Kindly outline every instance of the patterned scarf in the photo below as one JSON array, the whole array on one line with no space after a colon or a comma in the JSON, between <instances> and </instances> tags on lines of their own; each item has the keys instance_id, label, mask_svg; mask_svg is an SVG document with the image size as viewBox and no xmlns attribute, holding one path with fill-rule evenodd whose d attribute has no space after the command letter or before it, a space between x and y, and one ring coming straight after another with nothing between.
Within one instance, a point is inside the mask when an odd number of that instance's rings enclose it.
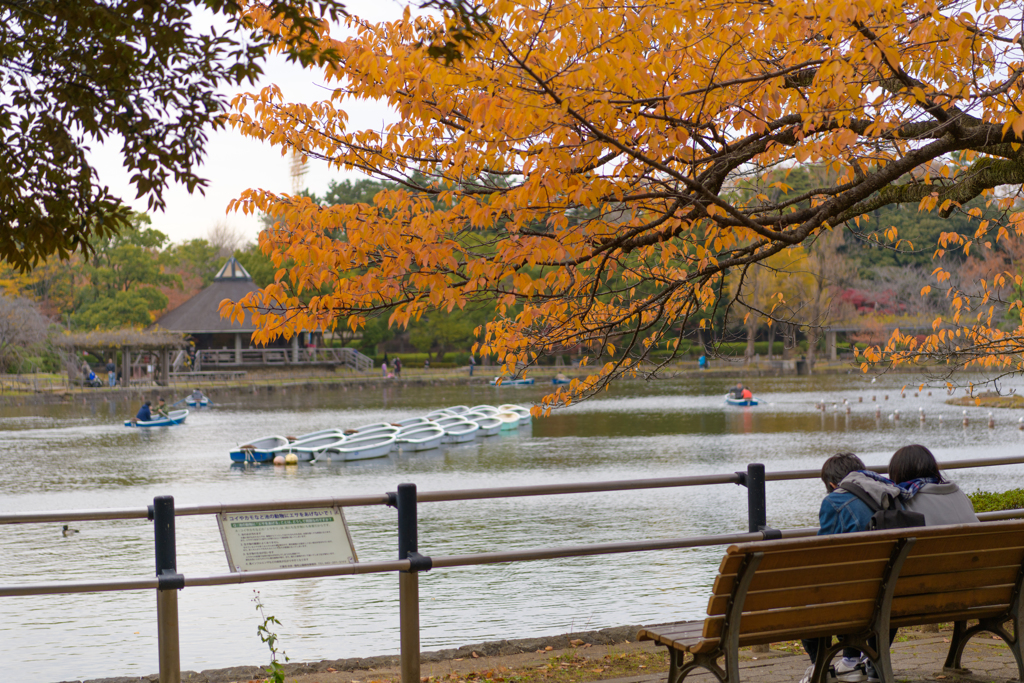
<instances>
[{"instance_id":1,"label":"patterned scarf","mask_svg":"<svg viewBox=\"0 0 1024 683\"><path fill-rule=\"evenodd\" d=\"M935 477L924 477L911 480L897 484L905 493L901 494L901 498L909 499L916 495L925 484L936 484L940 483L939 479Z\"/></svg>"},{"instance_id":2,"label":"patterned scarf","mask_svg":"<svg viewBox=\"0 0 1024 683\"><path fill-rule=\"evenodd\" d=\"M896 486L900 489L898 495L901 500L909 500L912 496L920 488L920 484L912 493L898 485L886 477L871 470L859 470L857 472L880 483L892 486Z\"/></svg>"}]
</instances>

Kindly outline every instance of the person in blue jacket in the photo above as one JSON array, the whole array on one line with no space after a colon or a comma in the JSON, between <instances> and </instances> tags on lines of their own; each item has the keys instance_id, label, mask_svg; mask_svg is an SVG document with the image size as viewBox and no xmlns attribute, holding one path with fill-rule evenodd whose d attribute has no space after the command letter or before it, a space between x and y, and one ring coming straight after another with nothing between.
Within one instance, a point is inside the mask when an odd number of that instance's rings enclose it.
<instances>
[{"instance_id":1,"label":"person in blue jacket","mask_svg":"<svg viewBox=\"0 0 1024 683\"><path fill-rule=\"evenodd\" d=\"M142 406L138 412L136 416L136 421L148 421L152 420L151 407L151 401L146 401Z\"/></svg>"},{"instance_id":2,"label":"person in blue jacket","mask_svg":"<svg viewBox=\"0 0 1024 683\"><path fill-rule=\"evenodd\" d=\"M821 478L826 487L827 494L822 501L819 511L819 535L849 533L868 530L874 511L858 497L843 487L856 487L880 504L885 497L899 498L901 494L898 486L890 480L867 469L859 457L849 452L840 452L827 459L822 468ZM874 683L879 680L873 667L857 648L844 648L842 660L830 674L829 680L841 683ZM818 640L802 640L804 648L812 662L816 659ZM813 670L813 664L807 671L800 683L807 683ZM893 628L890 632L890 643L895 635Z\"/></svg>"}]
</instances>

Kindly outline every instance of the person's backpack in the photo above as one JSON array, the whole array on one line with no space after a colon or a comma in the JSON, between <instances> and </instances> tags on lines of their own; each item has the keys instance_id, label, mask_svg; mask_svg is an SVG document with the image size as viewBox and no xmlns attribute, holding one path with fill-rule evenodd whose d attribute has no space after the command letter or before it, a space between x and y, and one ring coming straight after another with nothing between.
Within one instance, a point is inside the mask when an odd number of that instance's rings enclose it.
<instances>
[{"instance_id":1,"label":"person's backpack","mask_svg":"<svg viewBox=\"0 0 1024 683\"><path fill-rule=\"evenodd\" d=\"M877 530L898 529L925 526L925 516L921 513L906 510L899 499L887 494L888 502L888 509L880 507L871 496L857 486L845 487L841 489L854 495L867 505L873 512L869 527L870 530Z\"/></svg>"}]
</instances>

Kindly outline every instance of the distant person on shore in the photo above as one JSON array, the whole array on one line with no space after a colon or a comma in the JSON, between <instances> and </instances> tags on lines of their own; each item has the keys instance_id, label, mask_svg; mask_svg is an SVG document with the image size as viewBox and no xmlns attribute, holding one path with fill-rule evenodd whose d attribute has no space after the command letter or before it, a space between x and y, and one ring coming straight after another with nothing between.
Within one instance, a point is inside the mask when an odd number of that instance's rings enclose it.
<instances>
[{"instance_id":1,"label":"distant person on shore","mask_svg":"<svg viewBox=\"0 0 1024 683\"><path fill-rule=\"evenodd\" d=\"M475 359L472 354L469 357L469 376L472 377L474 372L475 364L476 364Z\"/></svg>"},{"instance_id":2,"label":"distant person on shore","mask_svg":"<svg viewBox=\"0 0 1024 683\"><path fill-rule=\"evenodd\" d=\"M888 474L903 492L901 499L906 510L923 514L926 526L973 523L979 522L971 502L955 483L945 480L941 474L934 456L925 446L915 444L902 447L895 452L890 461Z\"/></svg>"},{"instance_id":3,"label":"distant person on shore","mask_svg":"<svg viewBox=\"0 0 1024 683\"><path fill-rule=\"evenodd\" d=\"M848 533L869 530L874 511L856 495L848 491L854 486L877 502L889 497L898 498L901 494L899 488L889 479L868 470L858 456L849 452L840 452L828 458L823 465L821 475L827 494L821 503L819 511L819 535ZM857 648L844 648L842 660L835 668L834 680L850 683L859 683L869 680L875 671ZM817 659L818 639L800 641L812 662ZM813 670L812 663L799 683L809 683ZM890 631L890 643L895 635L895 628Z\"/></svg>"},{"instance_id":4,"label":"distant person on shore","mask_svg":"<svg viewBox=\"0 0 1024 683\"><path fill-rule=\"evenodd\" d=\"M429 371L430 367L430 361L428 356L424 361L424 369Z\"/></svg>"},{"instance_id":5,"label":"distant person on shore","mask_svg":"<svg viewBox=\"0 0 1024 683\"><path fill-rule=\"evenodd\" d=\"M145 401L135 417L135 421L150 421L153 419L151 411L151 401Z\"/></svg>"},{"instance_id":6,"label":"distant person on shore","mask_svg":"<svg viewBox=\"0 0 1024 683\"><path fill-rule=\"evenodd\" d=\"M108 358L106 365L106 369L108 377L108 383L110 387L115 387L116 383L116 366L114 362L113 358Z\"/></svg>"},{"instance_id":7,"label":"distant person on shore","mask_svg":"<svg viewBox=\"0 0 1024 683\"><path fill-rule=\"evenodd\" d=\"M400 378L400 375L402 367L402 363L400 357L395 357L393 364L394 372L396 378Z\"/></svg>"},{"instance_id":8,"label":"distant person on shore","mask_svg":"<svg viewBox=\"0 0 1024 683\"><path fill-rule=\"evenodd\" d=\"M386 359L382 364L381 369L382 367L382 376L383 378L387 378L388 374L388 365Z\"/></svg>"},{"instance_id":9,"label":"distant person on shore","mask_svg":"<svg viewBox=\"0 0 1024 683\"><path fill-rule=\"evenodd\" d=\"M702 354L698 360L699 369L705 370L708 369L708 364L706 355Z\"/></svg>"}]
</instances>

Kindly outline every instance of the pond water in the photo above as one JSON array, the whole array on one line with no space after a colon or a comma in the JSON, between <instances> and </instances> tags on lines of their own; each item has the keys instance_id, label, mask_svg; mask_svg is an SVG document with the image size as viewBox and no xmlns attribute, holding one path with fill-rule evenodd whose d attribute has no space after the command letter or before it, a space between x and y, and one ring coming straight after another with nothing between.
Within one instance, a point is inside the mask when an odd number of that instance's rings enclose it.
<instances>
[{"instance_id":1,"label":"pond water","mask_svg":"<svg viewBox=\"0 0 1024 683\"><path fill-rule=\"evenodd\" d=\"M440 387L346 391L290 389L242 397L191 414L184 426L146 432L121 426L137 407L118 401L1 410L0 418L0 511L143 507L158 495L173 495L178 505L355 495L393 491L398 483L414 482L420 491L729 473L761 461L768 470L816 469L836 450L854 450L869 464L885 463L896 447L917 442L930 446L940 460L1020 454L1023 445L1016 412L997 411L995 428L987 428L987 409L969 407L970 425L961 426L961 408L944 405L944 390L899 398L903 378L868 379L854 374L828 377L761 379L753 388L763 404L746 410L724 406L725 379L622 383L604 395L512 433L441 451L354 463L283 468L230 466L228 449L258 436L398 420L449 405L516 402L527 406L548 388ZM722 551L717 547L435 570L421 575L421 638L424 651L484 641L701 617ZM187 589L179 594L182 669L198 670L267 662L269 653L257 637L253 587L259 590L266 612L280 619L280 645L294 662L394 653L399 649L397 576L389 574ZM441 555L745 531L745 488L727 486L420 504L419 546L423 554ZM0 598L0 637L5 645L5 670L19 680L48 681L152 673L158 669L154 594L146 592ZM152 576L152 527L145 521L77 522L81 534L65 539L56 524L0 526L0 584ZM178 570L185 574L225 573L228 568L213 516L178 518ZM823 488L819 480L768 483L768 523L778 529L815 525ZM396 558L395 511L389 507L351 508L345 513L362 562ZM954 471L951 476L967 491L1024 487L1024 466ZM820 399L839 404L836 412L814 410ZM850 400L851 414L842 412L842 399ZM904 419L887 419L897 407Z\"/></svg>"}]
</instances>

